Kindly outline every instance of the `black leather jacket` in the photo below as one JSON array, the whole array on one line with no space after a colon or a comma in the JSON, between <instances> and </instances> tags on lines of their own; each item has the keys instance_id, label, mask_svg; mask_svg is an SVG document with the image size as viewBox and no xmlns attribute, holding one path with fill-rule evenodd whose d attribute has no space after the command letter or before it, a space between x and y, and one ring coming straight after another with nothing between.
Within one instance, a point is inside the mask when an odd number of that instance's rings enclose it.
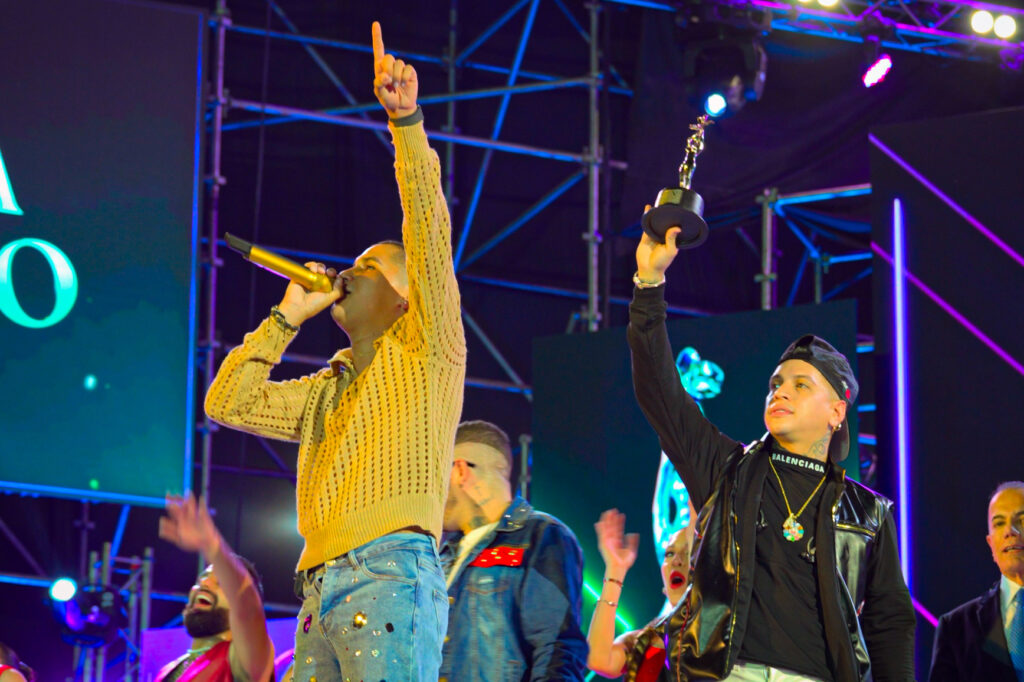
<instances>
[{"instance_id":1,"label":"black leather jacket","mask_svg":"<svg viewBox=\"0 0 1024 682\"><path fill-rule=\"evenodd\" d=\"M635 391L640 405L688 489L698 514L689 588L665 626L669 664L678 679L723 679L738 659L745 631L755 568L755 524L769 467L770 437L746 447L723 435L707 420L679 382L665 326L663 288L636 290L630 310L629 342L632 353ZM844 682L878 680L913 680L913 642L915 619L909 593L900 573L890 501L856 482L847 481L843 469L829 462L828 477L819 505L815 532L817 581L829 664L835 679Z\"/></svg>"}]
</instances>

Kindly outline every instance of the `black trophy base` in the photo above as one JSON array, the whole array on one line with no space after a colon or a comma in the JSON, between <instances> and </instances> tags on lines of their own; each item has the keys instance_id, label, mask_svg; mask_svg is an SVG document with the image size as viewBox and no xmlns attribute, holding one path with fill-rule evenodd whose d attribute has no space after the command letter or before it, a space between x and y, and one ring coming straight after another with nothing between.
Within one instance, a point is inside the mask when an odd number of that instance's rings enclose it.
<instances>
[{"instance_id":1,"label":"black trophy base","mask_svg":"<svg viewBox=\"0 0 1024 682\"><path fill-rule=\"evenodd\" d=\"M658 194L655 207L645 213L642 219L643 230L653 239L664 244L666 231L674 227L682 228L676 239L677 248L688 249L698 247L707 239L709 232L707 225L702 216L704 205L703 199L694 190L674 188L664 190Z\"/></svg>"}]
</instances>

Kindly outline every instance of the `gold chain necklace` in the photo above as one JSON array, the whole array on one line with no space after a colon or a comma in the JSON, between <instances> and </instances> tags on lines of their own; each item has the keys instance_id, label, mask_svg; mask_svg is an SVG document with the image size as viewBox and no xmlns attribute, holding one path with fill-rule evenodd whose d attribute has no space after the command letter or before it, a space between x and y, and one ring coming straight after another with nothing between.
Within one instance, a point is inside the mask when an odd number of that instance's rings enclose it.
<instances>
[{"instance_id":1,"label":"gold chain necklace","mask_svg":"<svg viewBox=\"0 0 1024 682\"><path fill-rule=\"evenodd\" d=\"M789 515L782 525L783 533L786 540L792 542L800 541L804 534L804 528L797 520L824 483L827 476L827 472L823 475L821 480L798 511L794 514L788 500L784 487L774 464L769 455L769 463L778 482Z\"/></svg>"}]
</instances>

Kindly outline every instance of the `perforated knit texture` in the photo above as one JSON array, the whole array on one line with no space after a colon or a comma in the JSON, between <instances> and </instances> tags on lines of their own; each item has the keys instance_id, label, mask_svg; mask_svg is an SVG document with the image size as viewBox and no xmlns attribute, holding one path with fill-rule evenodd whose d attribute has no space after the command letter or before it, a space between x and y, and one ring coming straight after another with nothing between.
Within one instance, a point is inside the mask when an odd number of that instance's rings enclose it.
<instances>
[{"instance_id":1,"label":"perforated knit texture","mask_svg":"<svg viewBox=\"0 0 1024 682\"><path fill-rule=\"evenodd\" d=\"M440 165L421 124L391 129L396 151L396 173L404 215L402 230L410 288L408 311L375 344L377 354L357 378L344 350L332 359L333 366L299 380L271 382L268 375L295 334L268 318L226 357L205 398L206 413L218 423L266 437L299 441L297 488L298 530L306 542L296 569L307 569L395 530L416 525L440 538L455 432L462 408L466 353L458 290L452 262L450 218L440 185Z\"/></svg>"}]
</instances>

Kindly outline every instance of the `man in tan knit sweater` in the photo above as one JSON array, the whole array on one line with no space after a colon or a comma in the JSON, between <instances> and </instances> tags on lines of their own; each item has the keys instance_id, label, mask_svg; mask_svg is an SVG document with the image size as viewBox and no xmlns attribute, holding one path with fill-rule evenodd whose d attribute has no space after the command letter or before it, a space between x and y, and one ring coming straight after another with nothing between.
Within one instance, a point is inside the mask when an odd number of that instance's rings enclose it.
<instances>
[{"instance_id":1,"label":"man in tan knit sweater","mask_svg":"<svg viewBox=\"0 0 1024 682\"><path fill-rule=\"evenodd\" d=\"M226 357L206 397L206 413L221 424L267 437L299 442L297 489L298 530L306 542L297 565L296 590L303 600L296 633L295 679L327 682L346 679L437 680L448 605L444 578L437 557L456 427L461 413L466 352L458 291L452 264L449 215L440 185L440 166L436 153L428 146L418 105L415 69L384 52L379 23L373 26L375 93L388 114L396 152L396 174L404 213L403 244L383 241L368 248L340 275L316 262L306 265L335 279L331 293L309 292L293 282L269 317ZM320 372L297 380L273 383L268 375L303 322L329 307L332 318L347 333L352 346L338 352Z\"/></svg>"}]
</instances>

